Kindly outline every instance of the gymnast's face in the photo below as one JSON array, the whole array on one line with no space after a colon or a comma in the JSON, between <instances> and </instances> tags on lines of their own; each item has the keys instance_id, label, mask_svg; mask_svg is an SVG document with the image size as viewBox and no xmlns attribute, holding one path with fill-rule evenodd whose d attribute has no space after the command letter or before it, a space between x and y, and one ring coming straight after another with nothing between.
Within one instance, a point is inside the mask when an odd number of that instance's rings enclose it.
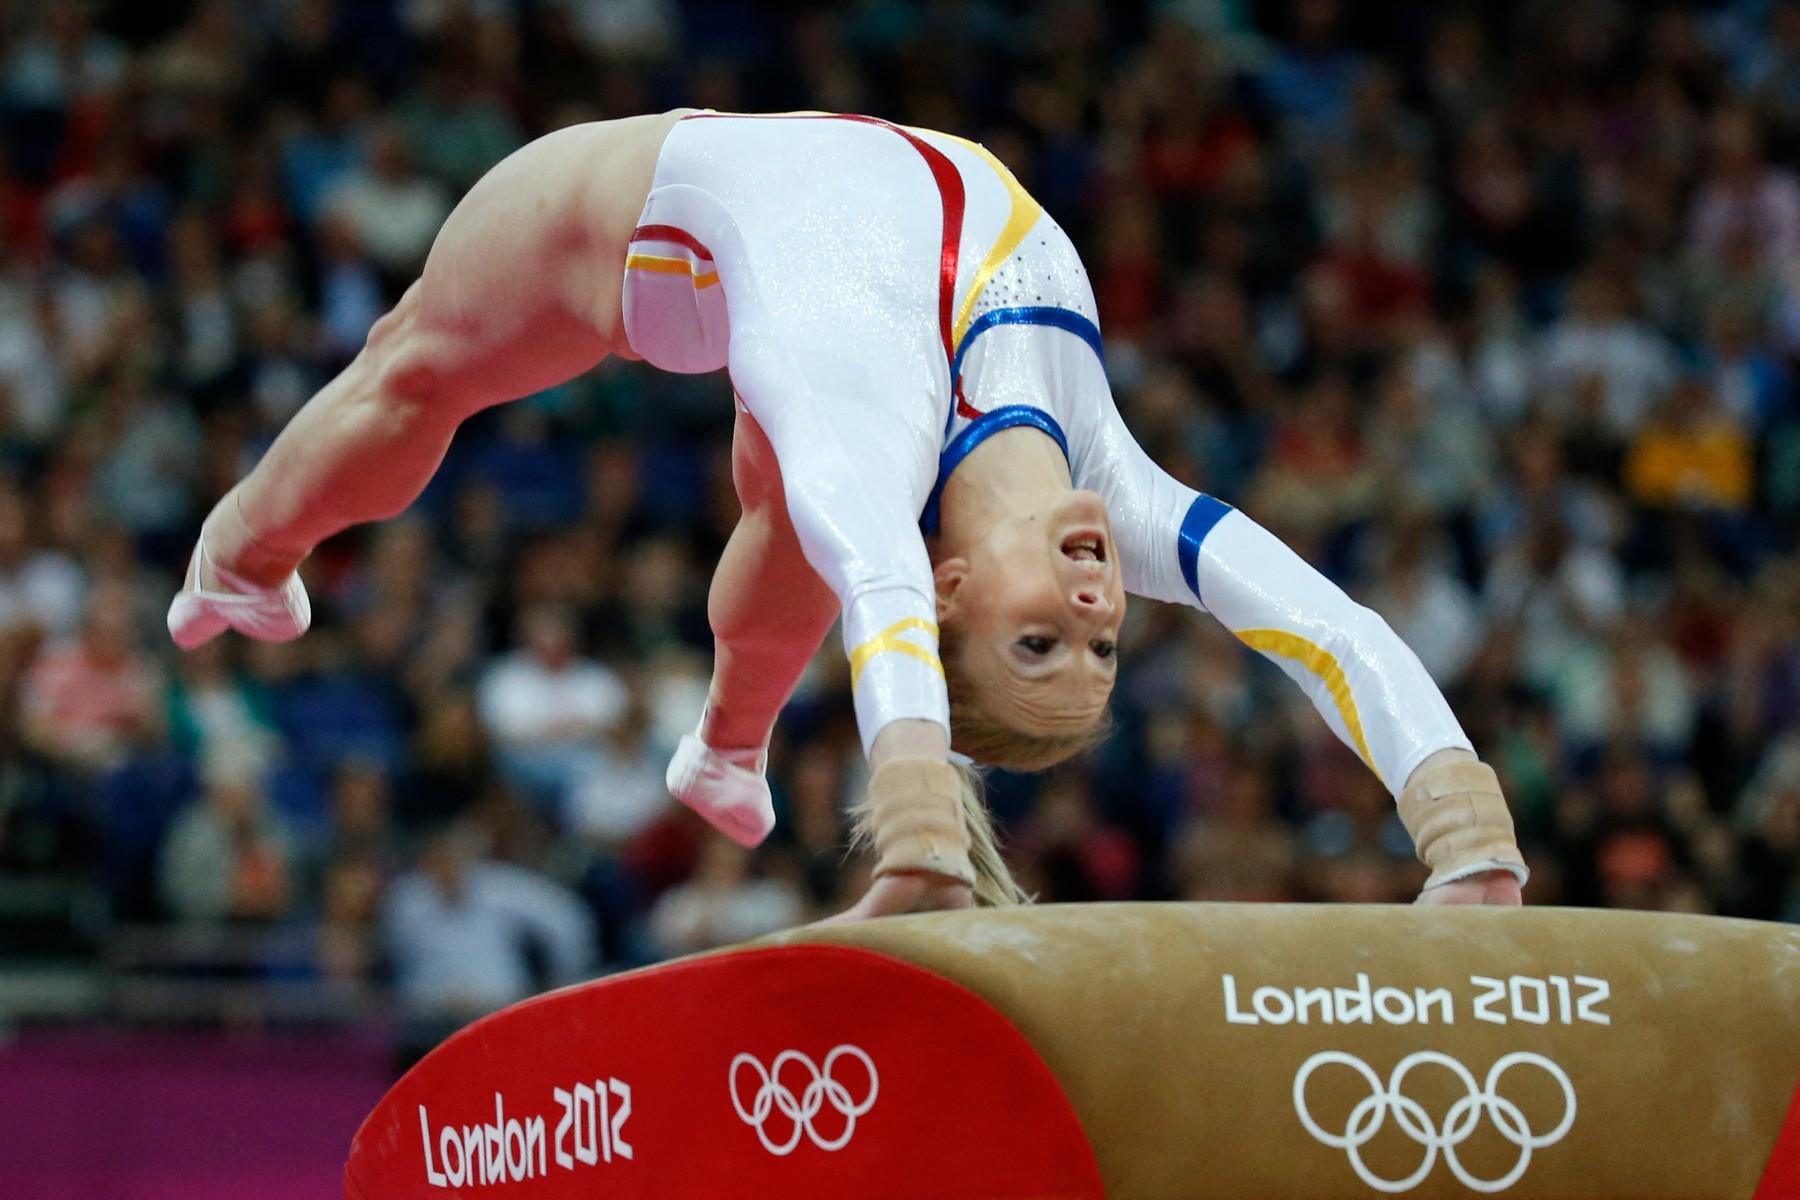
<instances>
[{"instance_id":1,"label":"gymnast's face","mask_svg":"<svg viewBox=\"0 0 1800 1200\"><path fill-rule=\"evenodd\" d=\"M964 555L941 562L936 570L940 621L955 634L956 669L980 692L980 705L1008 725L1041 736L1071 736L1092 728L1104 712L1117 675L1116 641L1125 610L1124 582L1103 500L1091 491L1070 491L1035 509L997 522L978 540L967 543Z\"/></svg>"}]
</instances>

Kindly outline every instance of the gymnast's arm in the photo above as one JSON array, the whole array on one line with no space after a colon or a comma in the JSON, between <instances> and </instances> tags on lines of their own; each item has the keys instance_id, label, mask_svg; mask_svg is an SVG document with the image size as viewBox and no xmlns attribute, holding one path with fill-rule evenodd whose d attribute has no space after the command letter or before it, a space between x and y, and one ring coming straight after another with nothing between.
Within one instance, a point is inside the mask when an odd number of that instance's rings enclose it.
<instances>
[{"instance_id":1,"label":"gymnast's arm","mask_svg":"<svg viewBox=\"0 0 1800 1200\"><path fill-rule=\"evenodd\" d=\"M844 645L851 664L854 703L865 752L877 766L877 743L889 725L900 723L936 726L904 737L931 743L936 759L948 759L948 694L938 656L935 591L929 558L916 521L922 502L899 432L879 409L857 402L857 390L875 385L852 366L813 356L801 365L777 336L759 336L741 324L733 330L730 362L733 384L776 455L787 513L805 560L835 597L842 611Z\"/></svg>"},{"instance_id":2,"label":"gymnast's arm","mask_svg":"<svg viewBox=\"0 0 1800 1200\"><path fill-rule=\"evenodd\" d=\"M746 321L733 327L730 372L746 407L776 455L788 517L805 560L840 604L858 726L872 771L867 811L879 860L872 890L845 916L861 918L924 908L962 907L973 902L967 847L903 836L884 849L884 836L912 829L905 819L945 799L916 789L949 771L949 704L938 648L935 587L917 516L934 461L928 450L922 464L910 461L908 435L894 420L856 398L877 383L855 366L816 356L801 365L777 336L759 336ZM876 809L883 806L901 820L885 820Z\"/></svg>"},{"instance_id":3,"label":"gymnast's arm","mask_svg":"<svg viewBox=\"0 0 1800 1200\"><path fill-rule=\"evenodd\" d=\"M1379 615L1354 601L1266 530L1240 512L1171 479L1139 448L1108 399L1108 418L1095 429L1088 447L1091 483L1107 497L1129 592L1204 609L1300 685L1333 732L1355 752L1396 796L1404 819L1432 873L1423 899L1432 902L1516 902L1527 873L1513 839L1512 825L1492 773L1480 763L1443 696L1416 657Z\"/></svg>"}]
</instances>

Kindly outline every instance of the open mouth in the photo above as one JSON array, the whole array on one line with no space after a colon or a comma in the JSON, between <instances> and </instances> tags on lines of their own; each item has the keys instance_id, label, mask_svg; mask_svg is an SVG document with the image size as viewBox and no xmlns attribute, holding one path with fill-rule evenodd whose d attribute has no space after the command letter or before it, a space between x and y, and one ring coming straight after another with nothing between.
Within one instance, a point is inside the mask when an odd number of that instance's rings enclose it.
<instances>
[{"instance_id":1,"label":"open mouth","mask_svg":"<svg viewBox=\"0 0 1800 1200\"><path fill-rule=\"evenodd\" d=\"M1098 530L1080 530L1071 534L1063 540L1060 548L1063 554L1072 560L1080 562L1099 562L1104 563L1107 559L1106 536Z\"/></svg>"}]
</instances>

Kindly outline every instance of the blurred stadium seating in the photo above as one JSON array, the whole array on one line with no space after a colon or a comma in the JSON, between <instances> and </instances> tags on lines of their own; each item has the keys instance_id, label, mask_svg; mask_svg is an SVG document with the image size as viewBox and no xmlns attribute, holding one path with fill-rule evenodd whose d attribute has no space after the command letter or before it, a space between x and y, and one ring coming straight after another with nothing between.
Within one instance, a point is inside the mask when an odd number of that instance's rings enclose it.
<instances>
[{"instance_id":1,"label":"blurred stadium seating","mask_svg":"<svg viewBox=\"0 0 1800 1200\"><path fill-rule=\"evenodd\" d=\"M856 0L817 4L711 0L19 0L0 19L0 1021L319 1027L392 1021L406 1047L537 987L744 937L845 905L865 882L839 817L863 777L840 653L830 643L781 726L772 759L782 828L753 856L709 838L661 792L661 767L705 695L707 574L733 523L727 383L617 365L474 421L413 513L324 546L309 567L319 626L292 647L229 642L178 657L159 627L199 519L409 281L454 198L506 151L553 127L675 106L861 111L980 138L1016 171L1085 251L1121 407L1150 450L1183 479L1244 506L1396 626L1417 650L1508 787L1535 875L1527 899L1800 919L1800 143L1800 5L1783 1L1359 4L1323 0ZM1043 899L1407 900L1422 878L1387 796L1284 681L1201 617L1140 602L1125 633L1115 735L1090 759L1037 780L995 775L991 793L1022 881Z\"/></svg>"}]
</instances>

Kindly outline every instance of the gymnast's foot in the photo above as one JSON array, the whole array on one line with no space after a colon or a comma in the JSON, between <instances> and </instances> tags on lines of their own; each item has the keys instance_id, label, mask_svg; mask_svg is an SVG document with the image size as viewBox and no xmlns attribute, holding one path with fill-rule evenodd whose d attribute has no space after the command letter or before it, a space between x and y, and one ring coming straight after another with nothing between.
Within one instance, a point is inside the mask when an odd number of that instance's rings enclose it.
<instances>
[{"instance_id":1,"label":"gymnast's foot","mask_svg":"<svg viewBox=\"0 0 1800 1200\"><path fill-rule=\"evenodd\" d=\"M295 568L300 556L280 558L256 540L243 517L235 490L222 499L205 522L191 559L183 588L172 601L167 618L169 633L181 649L194 649L230 628L261 642L289 642L307 631L311 618L310 600Z\"/></svg>"},{"instance_id":2,"label":"gymnast's foot","mask_svg":"<svg viewBox=\"0 0 1800 1200\"><path fill-rule=\"evenodd\" d=\"M210 558L203 534L195 549L183 589L174 598L167 614L167 626L175 643L185 651L205 644L229 628L261 642L284 642L298 638L309 628L311 616L310 600L297 572L291 572L278 586L262 587L218 565Z\"/></svg>"},{"instance_id":3,"label":"gymnast's foot","mask_svg":"<svg viewBox=\"0 0 1800 1200\"><path fill-rule=\"evenodd\" d=\"M698 735L686 735L681 740L665 774L669 793L700 815L710 825L747 849L760 845L774 828L775 818L770 790L766 777L766 749L746 750L719 750L707 745Z\"/></svg>"}]
</instances>

